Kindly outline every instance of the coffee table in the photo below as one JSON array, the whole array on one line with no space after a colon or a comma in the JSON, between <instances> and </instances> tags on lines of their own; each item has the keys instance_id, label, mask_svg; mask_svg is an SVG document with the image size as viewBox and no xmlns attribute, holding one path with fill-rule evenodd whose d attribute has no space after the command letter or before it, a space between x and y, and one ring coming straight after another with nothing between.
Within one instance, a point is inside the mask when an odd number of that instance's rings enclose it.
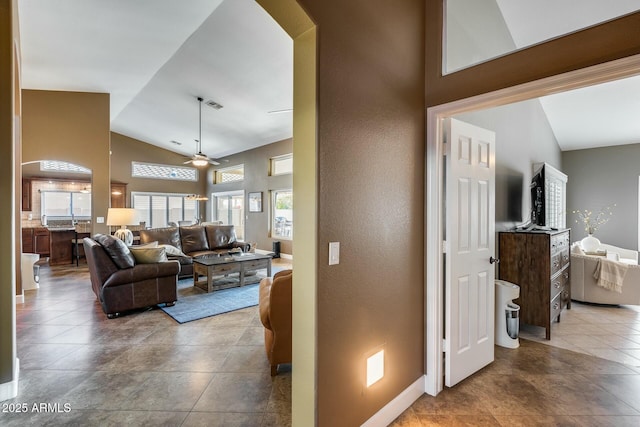
<instances>
[{"instance_id":1,"label":"coffee table","mask_svg":"<svg viewBox=\"0 0 640 427\"><path fill-rule=\"evenodd\" d=\"M215 290L244 285L245 275L247 271L267 268L267 276L271 276L271 264L272 256L268 255L252 254L244 254L242 255L233 255L196 259L193 260L193 271L194 285L208 292ZM217 275L226 275L239 272L239 285L230 284L215 286L213 278ZM206 276L206 280L200 280L200 276Z\"/></svg>"}]
</instances>

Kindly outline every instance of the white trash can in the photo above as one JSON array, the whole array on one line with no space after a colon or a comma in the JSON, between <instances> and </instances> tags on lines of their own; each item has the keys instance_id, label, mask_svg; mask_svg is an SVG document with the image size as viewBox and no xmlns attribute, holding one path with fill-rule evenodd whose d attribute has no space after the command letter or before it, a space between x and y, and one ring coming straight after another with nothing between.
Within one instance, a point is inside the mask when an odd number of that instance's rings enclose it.
<instances>
[{"instance_id":1,"label":"white trash can","mask_svg":"<svg viewBox=\"0 0 640 427\"><path fill-rule=\"evenodd\" d=\"M40 259L39 254L29 253L22 253L21 258L21 263L22 289L24 290L39 289L39 265L34 264Z\"/></svg>"},{"instance_id":2,"label":"white trash can","mask_svg":"<svg viewBox=\"0 0 640 427\"><path fill-rule=\"evenodd\" d=\"M512 300L519 298L520 290L519 286L510 282L499 280L495 280L495 344L507 348L519 348L519 315L520 307L516 304Z\"/></svg>"}]
</instances>

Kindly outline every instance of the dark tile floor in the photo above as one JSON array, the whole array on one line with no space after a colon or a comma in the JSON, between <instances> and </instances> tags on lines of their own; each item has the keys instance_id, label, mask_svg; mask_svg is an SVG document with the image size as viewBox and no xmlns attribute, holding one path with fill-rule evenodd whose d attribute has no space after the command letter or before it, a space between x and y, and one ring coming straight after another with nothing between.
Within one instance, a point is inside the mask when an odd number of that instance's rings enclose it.
<instances>
[{"instance_id":1,"label":"dark tile floor","mask_svg":"<svg viewBox=\"0 0 640 427\"><path fill-rule=\"evenodd\" d=\"M424 395L392 423L393 427L444 426L604 426L619 427L640 425L640 370L636 367L522 339L519 349L507 349L496 347L496 359L494 363L452 388L447 388L436 397Z\"/></svg>"},{"instance_id":2,"label":"dark tile floor","mask_svg":"<svg viewBox=\"0 0 640 427\"><path fill-rule=\"evenodd\" d=\"M264 353L263 330L256 307L249 308L180 325L159 309L143 310L112 320L106 318L91 291L86 264L79 267L41 267L41 288L25 292L25 303L16 306L17 347L21 365L18 398L0 403L6 410L26 403L27 413L9 413L0 411L0 426L48 425L115 426L151 425L184 426L290 426L291 368L284 365L276 377L270 377L270 367ZM35 412L33 404L51 404L46 412ZM273 263L285 269L289 266L285 260Z\"/></svg>"},{"instance_id":3,"label":"dark tile floor","mask_svg":"<svg viewBox=\"0 0 640 427\"><path fill-rule=\"evenodd\" d=\"M89 287L87 268L81 267L41 268L41 289L25 292L25 303L17 306L18 353L21 363L19 397L1 404L27 404L28 413L0 413L0 426L50 425L113 426L290 426L291 372L287 369L271 379L263 347L262 328L255 307L180 325L160 310L146 310L108 321ZM496 347L496 362L457 386L445 390L436 397L422 396L391 425L400 426L640 426L640 368L523 339L519 349L513 350ZM47 412L33 412L33 404L50 404Z\"/></svg>"}]
</instances>

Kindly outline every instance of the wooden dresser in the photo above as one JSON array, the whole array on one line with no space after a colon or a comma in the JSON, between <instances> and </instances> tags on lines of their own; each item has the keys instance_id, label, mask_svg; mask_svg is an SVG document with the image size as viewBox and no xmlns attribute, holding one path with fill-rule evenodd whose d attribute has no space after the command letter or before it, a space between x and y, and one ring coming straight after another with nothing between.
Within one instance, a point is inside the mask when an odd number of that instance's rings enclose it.
<instances>
[{"instance_id":1,"label":"wooden dresser","mask_svg":"<svg viewBox=\"0 0 640 427\"><path fill-rule=\"evenodd\" d=\"M499 232L499 278L520 285L520 298L513 302L520 304L520 323L544 327L546 331L546 339L550 339L550 327L553 320L560 321L560 316L564 307L571 308L570 269L570 230L561 230L545 232L536 231L528 232Z\"/></svg>"}]
</instances>

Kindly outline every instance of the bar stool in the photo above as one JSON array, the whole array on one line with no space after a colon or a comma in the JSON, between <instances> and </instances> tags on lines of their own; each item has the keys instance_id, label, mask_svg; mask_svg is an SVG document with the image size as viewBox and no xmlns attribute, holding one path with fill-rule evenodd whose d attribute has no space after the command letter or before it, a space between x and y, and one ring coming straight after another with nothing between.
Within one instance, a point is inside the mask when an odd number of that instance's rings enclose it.
<instances>
[{"instance_id":1,"label":"bar stool","mask_svg":"<svg viewBox=\"0 0 640 427\"><path fill-rule=\"evenodd\" d=\"M79 232L75 231L75 238L71 240L72 246L72 256L75 257L75 261L77 268L79 265L79 260L81 256L80 251L81 248L84 253L83 239L78 237L78 233Z\"/></svg>"}]
</instances>

